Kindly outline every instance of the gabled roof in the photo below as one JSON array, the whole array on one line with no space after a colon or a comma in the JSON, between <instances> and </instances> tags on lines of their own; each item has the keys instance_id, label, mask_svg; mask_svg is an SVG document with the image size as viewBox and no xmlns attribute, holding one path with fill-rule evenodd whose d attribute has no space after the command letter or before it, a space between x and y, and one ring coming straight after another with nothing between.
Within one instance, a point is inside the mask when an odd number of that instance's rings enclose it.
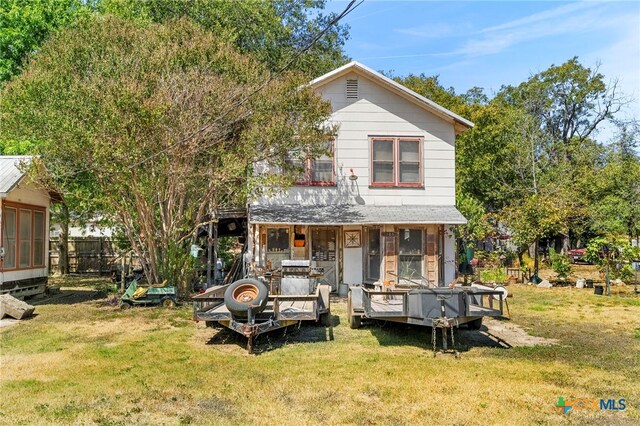
<instances>
[{"instance_id":1,"label":"gabled roof","mask_svg":"<svg viewBox=\"0 0 640 426\"><path fill-rule=\"evenodd\" d=\"M0 156L0 198L6 198L9 192L21 181L25 174L25 171L21 169L21 164L30 163L32 156Z\"/></svg>"},{"instance_id":2,"label":"gabled roof","mask_svg":"<svg viewBox=\"0 0 640 426\"><path fill-rule=\"evenodd\" d=\"M417 93L376 71L358 62L353 61L326 74L313 80L309 84L311 87L318 88L350 72L355 72L364 76L378 83L378 84L410 101L428 111L453 124L455 129L455 133L459 134L473 127L473 123Z\"/></svg>"}]
</instances>

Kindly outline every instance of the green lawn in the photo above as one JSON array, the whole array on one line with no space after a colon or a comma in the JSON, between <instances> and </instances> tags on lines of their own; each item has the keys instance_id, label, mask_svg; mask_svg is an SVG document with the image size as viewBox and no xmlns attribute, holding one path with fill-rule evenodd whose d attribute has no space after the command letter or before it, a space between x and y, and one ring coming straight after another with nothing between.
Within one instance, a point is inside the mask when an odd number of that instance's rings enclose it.
<instances>
[{"instance_id":1,"label":"green lawn","mask_svg":"<svg viewBox=\"0 0 640 426\"><path fill-rule=\"evenodd\" d=\"M229 331L210 329L192 322L190 305L173 310L141 307L121 312L104 293L108 283L85 280L64 282L84 292L37 305L37 317L0 330L0 423L5 424L299 424L505 424L559 423L578 424L639 424L640 416L640 298L627 291L610 298L592 295L593 290L564 288L546 290L519 285L509 287L515 297L509 299L512 322L536 336L557 339L556 345L501 348L485 337L462 332L457 335L462 359L444 355L433 358L428 329L370 323L355 331L346 326L344 301L332 304L333 326L328 328L305 326L264 336L257 341L256 355L247 355L242 337ZM597 411L560 414L553 406L559 398L626 398L628 409L623 412Z\"/></svg>"}]
</instances>

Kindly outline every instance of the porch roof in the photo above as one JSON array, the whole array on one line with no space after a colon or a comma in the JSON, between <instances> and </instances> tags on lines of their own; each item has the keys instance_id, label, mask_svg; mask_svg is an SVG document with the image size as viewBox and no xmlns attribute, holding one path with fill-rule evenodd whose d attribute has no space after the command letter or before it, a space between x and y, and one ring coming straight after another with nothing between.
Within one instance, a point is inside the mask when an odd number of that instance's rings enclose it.
<instances>
[{"instance_id":1,"label":"porch roof","mask_svg":"<svg viewBox=\"0 0 640 426\"><path fill-rule=\"evenodd\" d=\"M468 220L453 206L421 206L417 205L405 206L344 205L250 205L249 222L259 224L285 224L308 225L351 225L360 224L364 225L401 224L465 224Z\"/></svg>"},{"instance_id":2,"label":"porch roof","mask_svg":"<svg viewBox=\"0 0 640 426\"><path fill-rule=\"evenodd\" d=\"M20 167L22 163L28 164L31 160L31 156L0 156L0 198L6 198L8 194L20 181L24 177L25 173Z\"/></svg>"}]
</instances>

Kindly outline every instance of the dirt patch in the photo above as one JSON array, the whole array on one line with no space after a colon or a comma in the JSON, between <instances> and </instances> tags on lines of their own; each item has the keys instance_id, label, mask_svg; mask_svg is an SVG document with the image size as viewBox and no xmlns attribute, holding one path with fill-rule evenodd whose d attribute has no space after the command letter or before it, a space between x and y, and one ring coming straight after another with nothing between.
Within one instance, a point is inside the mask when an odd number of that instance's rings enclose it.
<instances>
[{"instance_id":1,"label":"dirt patch","mask_svg":"<svg viewBox=\"0 0 640 426\"><path fill-rule=\"evenodd\" d=\"M558 339L552 339L536 336L529 335L523 328L512 322L508 321L500 321L486 316L483 321L483 326L480 331L464 331L464 336L466 341L472 344L476 341L484 340L488 338L493 341L498 345L504 347L521 347L541 345L554 345L558 343Z\"/></svg>"}]
</instances>

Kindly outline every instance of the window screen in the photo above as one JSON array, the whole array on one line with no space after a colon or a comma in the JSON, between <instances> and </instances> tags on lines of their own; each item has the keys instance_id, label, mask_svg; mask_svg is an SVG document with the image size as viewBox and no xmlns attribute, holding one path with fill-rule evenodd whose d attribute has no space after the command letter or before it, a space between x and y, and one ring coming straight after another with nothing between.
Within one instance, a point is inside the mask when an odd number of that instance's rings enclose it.
<instances>
[{"instance_id":1,"label":"window screen","mask_svg":"<svg viewBox=\"0 0 640 426\"><path fill-rule=\"evenodd\" d=\"M394 178L394 141L392 140L378 139L373 141L373 156L372 160L373 166L373 183L393 183L395 179Z\"/></svg>"},{"instance_id":2,"label":"window screen","mask_svg":"<svg viewBox=\"0 0 640 426\"><path fill-rule=\"evenodd\" d=\"M20 209L19 218L19 266L22 268L27 268L31 266L31 250L32 214L31 210Z\"/></svg>"},{"instance_id":3,"label":"window screen","mask_svg":"<svg viewBox=\"0 0 640 426\"><path fill-rule=\"evenodd\" d=\"M398 258L399 264L398 266L399 270L398 274L400 278L418 280L422 277L423 265L423 233L421 229L400 228L399 231L399 247Z\"/></svg>"},{"instance_id":4,"label":"window screen","mask_svg":"<svg viewBox=\"0 0 640 426\"><path fill-rule=\"evenodd\" d=\"M3 238L2 244L4 248L5 252L3 259L3 264L5 269L12 269L16 267L16 238L17 216L16 209L10 208L5 208L4 211L3 223L4 229L2 230Z\"/></svg>"},{"instance_id":5,"label":"window screen","mask_svg":"<svg viewBox=\"0 0 640 426\"><path fill-rule=\"evenodd\" d=\"M40 211L34 211L34 227L33 231L34 233L33 242L34 246L33 250L33 266L44 266L44 246L45 226L44 213Z\"/></svg>"}]
</instances>

